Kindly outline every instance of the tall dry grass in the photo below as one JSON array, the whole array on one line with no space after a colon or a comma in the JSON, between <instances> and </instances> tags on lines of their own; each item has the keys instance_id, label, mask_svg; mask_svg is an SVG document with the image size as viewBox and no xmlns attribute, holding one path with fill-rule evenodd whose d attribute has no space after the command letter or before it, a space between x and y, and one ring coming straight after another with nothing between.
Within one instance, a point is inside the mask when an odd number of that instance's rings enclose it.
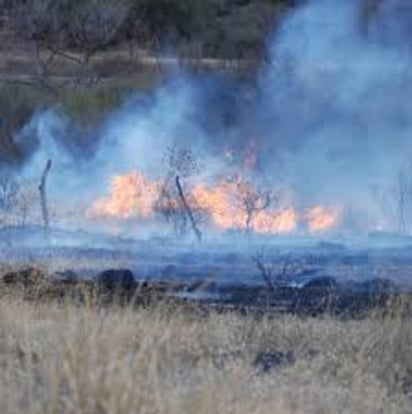
<instances>
[{"instance_id":1,"label":"tall dry grass","mask_svg":"<svg viewBox=\"0 0 412 414\"><path fill-rule=\"evenodd\" d=\"M136 309L114 306L102 308L72 303L58 304L54 302L25 301L11 294L0 300L0 413L5 414L30 413L47 414L204 413L386 413L412 413L412 326L409 320L392 316L385 318L372 316L361 320L338 320L327 317L303 319L291 316L257 317L212 313L207 316L159 305L148 309Z\"/></svg>"}]
</instances>

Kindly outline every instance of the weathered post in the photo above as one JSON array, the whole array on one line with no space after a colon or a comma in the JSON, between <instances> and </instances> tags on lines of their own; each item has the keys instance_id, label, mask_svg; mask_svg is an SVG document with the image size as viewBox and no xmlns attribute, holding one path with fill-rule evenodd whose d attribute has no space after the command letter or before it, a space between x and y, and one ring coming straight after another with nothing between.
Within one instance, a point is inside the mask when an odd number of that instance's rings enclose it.
<instances>
[{"instance_id":1,"label":"weathered post","mask_svg":"<svg viewBox=\"0 0 412 414\"><path fill-rule=\"evenodd\" d=\"M46 193L46 188L47 178L52 165L52 161L50 158L47 162L42 174L39 186L40 198L40 202L44 226L47 230L49 227L49 218Z\"/></svg>"},{"instance_id":2,"label":"weathered post","mask_svg":"<svg viewBox=\"0 0 412 414\"><path fill-rule=\"evenodd\" d=\"M182 188L180 181L180 178L177 174L176 179L176 185L180 199L181 199L183 206L190 221L193 230L199 242L201 242L202 238L202 234L197 225L196 221L194 217L191 209L187 201Z\"/></svg>"}]
</instances>

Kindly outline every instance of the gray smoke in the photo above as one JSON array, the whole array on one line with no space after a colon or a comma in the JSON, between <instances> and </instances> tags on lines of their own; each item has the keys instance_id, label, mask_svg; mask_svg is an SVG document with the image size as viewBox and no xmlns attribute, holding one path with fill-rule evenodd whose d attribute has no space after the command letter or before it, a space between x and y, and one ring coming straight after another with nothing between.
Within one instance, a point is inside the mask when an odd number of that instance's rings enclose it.
<instances>
[{"instance_id":1,"label":"gray smoke","mask_svg":"<svg viewBox=\"0 0 412 414\"><path fill-rule=\"evenodd\" d=\"M83 163L77 151L67 151L71 128L69 120L63 115L52 112L36 116L28 128L36 133L43 145L27 169L38 170L38 164L50 156L57 160L51 186L67 193L92 198L106 190L111 175L138 169L160 177L162 152L169 145L180 145L194 149L201 157L206 175L214 175L225 167L223 152L230 147L244 153L251 142L259 152L256 173L268 183L286 183L294 191L297 204L302 206L324 203L361 211L367 221L378 219L380 212L372 193L373 187L392 185L399 168L412 154L412 103L411 49L408 41L412 19L405 10L399 8L400 1L382 1L369 21L362 21L362 12L359 1L332 2L328 0L312 0L304 3L288 16L269 43L269 62L259 71L254 87L241 86L230 80L208 76L191 76L181 71L152 94L133 96L105 120L95 133L99 145Z\"/></svg>"},{"instance_id":2,"label":"gray smoke","mask_svg":"<svg viewBox=\"0 0 412 414\"><path fill-rule=\"evenodd\" d=\"M396 30L397 12L394 2L385 2L366 30L362 27L360 1L332 2L324 0L314 0L297 10L285 23L271 45L271 64L260 80L262 98L257 110L257 124L273 134L264 137L266 149L263 153L269 154L265 164L270 163L271 154L279 152L286 161L288 176L303 202L341 203L354 209L364 208L373 215L377 213L376 202L371 195L373 186L392 184L400 167L411 154L411 106L408 100L412 89L410 70L411 55L402 30Z\"/></svg>"}]
</instances>

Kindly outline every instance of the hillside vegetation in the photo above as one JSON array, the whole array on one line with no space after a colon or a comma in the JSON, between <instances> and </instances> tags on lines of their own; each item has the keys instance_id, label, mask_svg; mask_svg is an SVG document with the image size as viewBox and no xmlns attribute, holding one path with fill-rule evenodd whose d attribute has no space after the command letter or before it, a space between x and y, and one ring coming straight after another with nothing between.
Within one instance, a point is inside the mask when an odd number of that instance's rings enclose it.
<instances>
[{"instance_id":1,"label":"hillside vegetation","mask_svg":"<svg viewBox=\"0 0 412 414\"><path fill-rule=\"evenodd\" d=\"M3 26L17 32L19 36L28 40L38 40L50 45L80 50L101 48L127 42L135 42L141 47L148 47L153 49L172 48L184 54L213 57L236 58L256 58L262 56L266 37L274 25L276 19L294 3L290 0L124 0L119 1L107 0L100 1L92 0L81 1L63 0L54 1L50 0L2 0Z\"/></svg>"},{"instance_id":2,"label":"hillside vegetation","mask_svg":"<svg viewBox=\"0 0 412 414\"><path fill-rule=\"evenodd\" d=\"M15 136L38 109L52 106L62 108L77 122L92 124L120 102L131 91L151 88L159 82L170 65L175 68L178 59L190 60L190 69L214 71L224 69L236 74L243 70L252 72L266 60L267 40L274 36L284 18L289 15L300 2L293 0L74 0L0 0L0 163L7 165L24 161L30 151L17 145ZM363 0L360 4L360 17L366 22L376 10L381 0Z\"/></svg>"}]
</instances>

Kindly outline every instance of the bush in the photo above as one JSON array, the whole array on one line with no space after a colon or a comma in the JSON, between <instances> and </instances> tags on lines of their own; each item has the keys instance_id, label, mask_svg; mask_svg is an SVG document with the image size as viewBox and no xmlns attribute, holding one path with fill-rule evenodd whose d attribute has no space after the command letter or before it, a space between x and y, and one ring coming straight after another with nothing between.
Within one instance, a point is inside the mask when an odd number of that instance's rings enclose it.
<instances>
[{"instance_id":1,"label":"bush","mask_svg":"<svg viewBox=\"0 0 412 414\"><path fill-rule=\"evenodd\" d=\"M3 18L6 9L9 25L18 36L56 49L69 48L88 54L115 44L119 45L126 41L132 41L144 47L159 49L166 47L176 50L197 50L210 56L230 58L257 58L262 56L266 38L276 19L286 6L293 4L292 0L126 0L120 2L113 0L21 0L14 2L7 2L7 7L3 7Z\"/></svg>"}]
</instances>

